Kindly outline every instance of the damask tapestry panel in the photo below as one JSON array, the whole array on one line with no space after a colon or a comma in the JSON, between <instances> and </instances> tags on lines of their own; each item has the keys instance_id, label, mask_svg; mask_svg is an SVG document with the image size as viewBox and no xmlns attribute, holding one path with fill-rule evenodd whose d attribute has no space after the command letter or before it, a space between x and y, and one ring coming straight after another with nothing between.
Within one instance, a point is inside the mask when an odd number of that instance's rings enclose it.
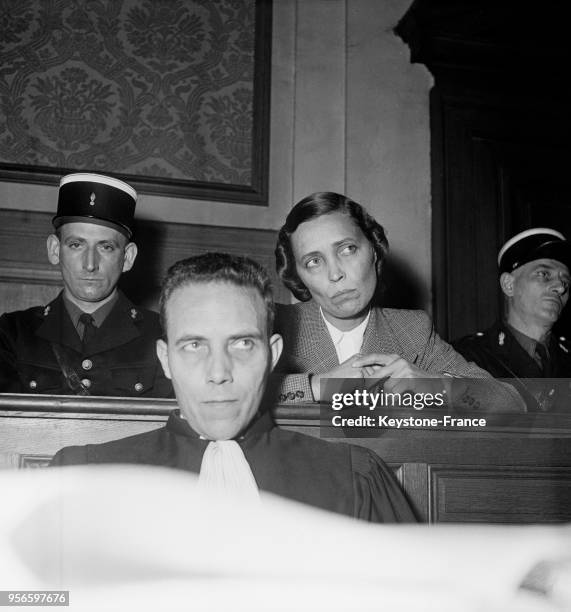
<instances>
[{"instance_id":1,"label":"damask tapestry panel","mask_svg":"<svg viewBox=\"0 0 571 612\"><path fill-rule=\"evenodd\" d=\"M94 171L114 174L135 184L142 191L232 201L266 204L271 0L0 0L0 178L55 183L58 177L69 171Z\"/></svg>"}]
</instances>

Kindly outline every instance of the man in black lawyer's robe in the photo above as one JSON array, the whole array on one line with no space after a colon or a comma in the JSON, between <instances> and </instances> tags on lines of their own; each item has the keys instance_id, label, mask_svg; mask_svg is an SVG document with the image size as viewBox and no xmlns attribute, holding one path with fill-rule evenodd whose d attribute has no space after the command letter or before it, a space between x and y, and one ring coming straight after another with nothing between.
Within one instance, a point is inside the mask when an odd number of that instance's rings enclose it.
<instances>
[{"instance_id":1,"label":"man in black lawyer's robe","mask_svg":"<svg viewBox=\"0 0 571 612\"><path fill-rule=\"evenodd\" d=\"M374 522L415 522L415 517L397 482L387 466L375 453L363 447L341 443L333 443L275 427L267 411L237 440L251 468L256 481L261 490L324 509ZM111 463L147 464L178 468L199 474L203 455L209 441L199 438L185 420L173 412L164 428L102 444L68 447L58 452L52 460L52 465L102 464Z\"/></svg>"},{"instance_id":2,"label":"man in black lawyer's robe","mask_svg":"<svg viewBox=\"0 0 571 612\"><path fill-rule=\"evenodd\" d=\"M179 262L170 269L162 289L161 305L167 340L157 342L157 352L166 375L172 380L180 411L172 414L164 428L103 444L64 448L54 457L52 465L99 463L130 463L165 466L199 473L199 485L218 488L225 492L259 499L259 490L266 491L323 509L376 522L415 521L413 512L389 468L372 452L362 447L332 443L274 427L263 399L267 378L280 356L283 341L277 333L271 335L273 312L269 282L265 270L250 260L221 254L206 254Z\"/></svg>"}]
</instances>

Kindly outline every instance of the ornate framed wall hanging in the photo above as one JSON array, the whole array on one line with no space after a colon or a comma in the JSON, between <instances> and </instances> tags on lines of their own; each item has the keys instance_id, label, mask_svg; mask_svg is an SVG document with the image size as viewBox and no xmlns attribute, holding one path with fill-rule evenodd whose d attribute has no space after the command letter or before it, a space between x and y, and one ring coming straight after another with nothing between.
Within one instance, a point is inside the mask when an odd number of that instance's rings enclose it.
<instances>
[{"instance_id":1,"label":"ornate framed wall hanging","mask_svg":"<svg viewBox=\"0 0 571 612\"><path fill-rule=\"evenodd\" d=\"M86 3L75 0L3 0L0 75L0 180L55 183L62 174L74 171L92 171L115 175L133 184L142 192L261 205L267 205L271 31L271 0L94 0Z\"/></svg>"}]
</instances>

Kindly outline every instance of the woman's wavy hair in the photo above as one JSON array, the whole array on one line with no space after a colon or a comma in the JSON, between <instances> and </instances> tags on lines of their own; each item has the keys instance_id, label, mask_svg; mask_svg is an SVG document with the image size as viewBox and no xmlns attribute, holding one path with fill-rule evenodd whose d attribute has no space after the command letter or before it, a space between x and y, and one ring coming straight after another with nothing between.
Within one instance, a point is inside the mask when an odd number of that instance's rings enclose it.
<instances>
[{"instance_id":1,"label":"woman's wavy hair","mask_svg":"<svg viewBox=\"0 0 571 612\"><path fill-rule=\"evenodd\" d=\"M291 236L302 223L330 213L339 212L350 216L371 244L376 255L376 269L378 288L380 284L381 272L384 260L388 251L388 241L383 228L363 207L346 196L332 192L317 192L306 197L296 204L289 213L284 224L279 232L275 252L277 273L286 287L290 290L297 299L304 302L311 299L311 294L298 276L291 243Z\"/></svg>"}]
</instances>

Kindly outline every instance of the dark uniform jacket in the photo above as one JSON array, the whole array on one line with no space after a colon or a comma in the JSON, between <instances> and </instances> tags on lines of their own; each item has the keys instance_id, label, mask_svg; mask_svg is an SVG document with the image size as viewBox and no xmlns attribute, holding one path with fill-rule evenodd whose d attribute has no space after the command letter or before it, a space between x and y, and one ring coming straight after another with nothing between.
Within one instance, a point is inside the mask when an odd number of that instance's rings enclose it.
<instances>
[{"instance_id":1,"label":"dark uniform jacket","mask_svg":"<svg viewBox=\"0 0 571 612\"><path fill-rule=\"evenodd\" d=\"M464 337L454 342L453 346L467 359L474 362L497 378L513 379L512 383L518 390L526 402L529 411L571 411L571 345L563 338L552 337L548 347L549 351L549 360L542 369L538 364L520 344L505 323L499 321L485 331Z\"/></svg>"},{"instance_id":2,"label":"dark uniform jacket","mask_svg":"<svg viewBox=\"0 0 571 612\"><path fill-rule=\"evenodd\" d=\"M245 435L237 439L249 464L259 489L323 509L374 522L416 522L408 502L390 470L373 452L363 447L330 442L275 427L266 411L249 429ZM51 466L87 464L120 463L157 465L181 469L199 474L204 452L208 444L208 440L200 439L185 420L174 411L170 416L166 427L103 444L69 447L60 450L53 458Z\"/></svg>"},{"instance_id":3,"label":"dark uniform jacket","mask_svg":"<svg viewBox=\"0 0 571 612\"><path fill-rule=\"evenodd\" d=\"M155 351L155 341L161 335L159 319L156 313L135 307L122 293L92 340L85 349L68 313L61 294L48 305L5 314L0 317L0 392L10 393L64 394L141 397L172 397L171 383L164 375Z\"/></svg>"}]
</instances>

